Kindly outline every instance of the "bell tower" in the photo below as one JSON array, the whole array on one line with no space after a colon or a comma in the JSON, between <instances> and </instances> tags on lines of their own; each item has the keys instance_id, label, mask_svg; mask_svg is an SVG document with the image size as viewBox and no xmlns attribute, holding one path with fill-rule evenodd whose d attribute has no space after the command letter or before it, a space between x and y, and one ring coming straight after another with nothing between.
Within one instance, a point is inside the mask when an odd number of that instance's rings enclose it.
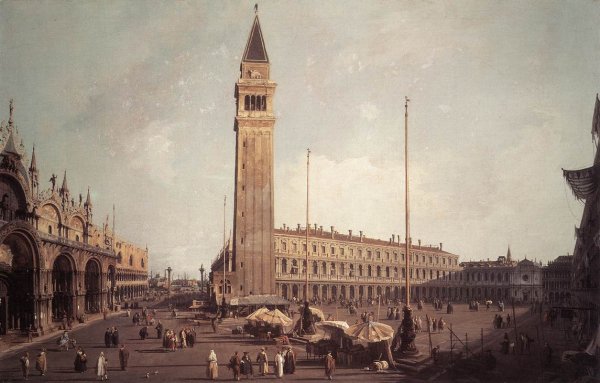
<instances>
[{"instance_id":1,"label":"bell tower","mask_svg":"<svg viewBox=\"0 0 600 383\"><path fill-rule=\"evenodd\" d=\"M233 255L230 267L231 271L232 296L240 296L266 294L275 294L275 260L273 251L274 201L273 168L273 138L275 119L273 111L273 101L276 85L270 78L270 65L261 29L258 15L256 15L249 35L240 66L240 77L235 86L236 112L234 127L236 138L235 187Z\"/></svg>"}]
</instances>

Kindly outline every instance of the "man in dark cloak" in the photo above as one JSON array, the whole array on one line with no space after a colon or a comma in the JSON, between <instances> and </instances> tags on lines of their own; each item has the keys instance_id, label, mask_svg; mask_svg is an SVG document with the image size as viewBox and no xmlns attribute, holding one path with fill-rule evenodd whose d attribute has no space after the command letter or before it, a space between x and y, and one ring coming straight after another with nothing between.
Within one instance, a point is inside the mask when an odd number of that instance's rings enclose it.
<instances>
[{"instance_id":1,"label":"man in dark cloak","mask_svg":"<svg viewBox=\"0 0 600 383\"><path fill-rule=\"evenodd\" d=\"M104 336L105 346L108 348L110 348L112 343L112 333L110 328L107 328Z\"/></svg>"}]
</instances>

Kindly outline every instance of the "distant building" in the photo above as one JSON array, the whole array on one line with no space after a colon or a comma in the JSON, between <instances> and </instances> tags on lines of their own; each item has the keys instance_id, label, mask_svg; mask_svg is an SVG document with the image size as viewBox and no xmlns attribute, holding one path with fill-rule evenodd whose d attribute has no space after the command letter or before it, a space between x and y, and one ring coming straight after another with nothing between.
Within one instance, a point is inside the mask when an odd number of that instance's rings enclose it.
<instances>
[{"instance_id":1,"label":"distant building","mask_svg":"<svg viewBox=\"0 0 600 383\"><path fill-rule=\"evenodd\" d=\"M556 258L555 260L548 262L547 266L543 267L543 277L544 299L547 302L551 304L566 304L570 303L571 297L572 270L573 264L573 255L564 255Z\"/></svg>"},{"instance_id":2,"label":"distant building","mask_svg":"<svg viewBox=\"0 0 600 383\"><path fill-rule=\"evenodd\" d=\"M24 330L33 327L43 333L58 328L64 316L75 318L85 313L95 313L114 306L124 300L142 295L147 288L148 249L136 246L115 235L108 222L108 217L103 225L95 225L92 220L94 211L89 189L86 197L70 192L65 171L60 185L55 174L42 188L39 178L39 171L34 149L28 161L23 143L18 139L18 130L14 121L13 104L11 99L8 124L0 123L0 319L2 332Z\"/></svg>"},{"instance_id":3,"label":"distant building","mask_svg":"<svg viewBox=\"0 0 600 383\"><path fill-rule=\"evenodd\" d=\"M463 270L461 287L465 292L464 296L468 299L474 299L481 300L485 299L511 301L525 303L543 300L542 279L542 264L526 259L519 261L513 261L509 247L506 256L499 256L496 261L472 261L459 263Z\"/></svg>"}]
</instances>

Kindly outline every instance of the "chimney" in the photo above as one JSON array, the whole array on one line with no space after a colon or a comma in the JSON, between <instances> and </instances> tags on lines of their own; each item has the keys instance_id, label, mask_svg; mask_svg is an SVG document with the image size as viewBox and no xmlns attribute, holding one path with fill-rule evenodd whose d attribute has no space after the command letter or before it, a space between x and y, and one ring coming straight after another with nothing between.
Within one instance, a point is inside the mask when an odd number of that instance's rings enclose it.
<instances>
[{"instance_id":1,"label":"chimney","mask_svg":"<svg viewBox=\"0 0 600 383\"><path fill-rule=\"evenodd\" d=\"M322 236L323 230L323 226L321 226L323 225L319 226L319 231Z\"/></svg>"},{"instance_id":2,"label":"chimney","mask_svg":"<svg viewBox=\"0 0 600 383\"><path fill-rule=\"evenodd\" d=\"M352 240L352 230L347 231L349 232L348 236L349 234L349 240Z\"/></svg>"},{"instance_id":3,"label":"chimney","mask_svg":"<svg viewBox=\"0 0 600 383\"><path fill-rule=\"evenodd\" d=\"M360 233L360 241L362 244L364 236L363 235L363 231L358 232Z\"/></svg>"},{"instance_id":4,"label":"chimney","mask_svg":"<svg viewBox=\"0 0 600 383\"><path fill-rule=\"evenodd\" d=\"M314 223L314 231L316 234L317 230L317 225L318 224Z\"/></svg>"},{"instance_id":5,"label":"chimney","mask_svg":"<svg viewBox=\"0 0 600 383\"><path fill-rule=\"evenodd\" d=\"M421 239L419 239L418 242L418 246L421 247Z\"/></svg>"},{"instance_id":6,"label":"chimney","mask_svg":"<svg viewBox=\"0 0 600 383\"><path fill-rule=\"evenodd\" d=\"M392 243L395 243L395 234L392 234Z\"/></svg>"},{"instance_id":7,"label":"chimney","mask_svg":"<svg viewBox=\"0 0 600 383\"><path fill-rule=\"evenodd\" d=\"M331 230L331 238L334 239L335 235L334 226L330 226Z\"/></svg>"},{"instance_id":8,"label":"chimney","mask_svg":"<svg viewBox=\"0 0 600 383\"><path fill-rule=\"evenodd\" d=\"M439 243L440 247L439 245L440 251L442 251L443 247L443 243L441 242Z\"/></svg>"},{"instance_id":9,"label":"chimney","mask_svg":"<svg viewBox=\"0 0 600 383\"><path fill-rule=\"evenodd\" d=\"M284 222L283 227L284 232L286 229L286 225Z\"/></svg>"},{"instance_id":10,"label":"chimney","mask_svg":"<svg viewBox=\"0 0 600 383\"><path fill-rule=\"evenodd\" d=\"M297 230L298 233L300 230L300 225L298 222L297 227L296 231Z\"/></svg>"}]
</instances>

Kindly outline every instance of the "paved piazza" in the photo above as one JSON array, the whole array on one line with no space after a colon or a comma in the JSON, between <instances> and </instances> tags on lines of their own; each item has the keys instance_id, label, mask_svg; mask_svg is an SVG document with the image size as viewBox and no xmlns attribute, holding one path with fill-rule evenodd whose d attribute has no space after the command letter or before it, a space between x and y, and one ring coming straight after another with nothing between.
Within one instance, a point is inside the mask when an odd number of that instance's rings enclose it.
<instances>
[{"instance_id":1,"label":"paved piazza","mask_svg":"<svg viewBox=\"0 0 600 383\"><path fill-rule=\"evenodd\" d=\"M151 337L142 342L137 335L140 328L133 325L130 319L120 313L105 320L100 319L73 330L72 335L85 350L88 356L88 371L84 374L75 373L73 369L74 351L58 351L54 341L59 334L48 339L17 347L0 355L0 382L22 381L18 358L24 350L29 351L31 363L31 381L74 382L97 380L93 366L101 350L109 358L109 380L119 382L138 380L158 382L191 381L205 380L206 358L210 349L214 349L219 359L219 380L232 380L232 374L225 365L234 351L249 351L254 360L262 345L249 338L231 334L231 328L238 324L242 324L243 320L227 319L221 324L217 333L213 333L209 322L202 322L197 328L197 342L195 347L171 352L164 352L153 328L150 332ZM481 350L481 328L484 333L484 349L494 349L497 357L500 369L505 362L509 369L514 360L508 359L504 361L498 350L504 330L495 330L490 327L496 310L470 312L465 304L455 305L455 315L441 314L446 322L453 325L453 330L462 338L468 332L470 349ZM380 373L369 372L356 368L338 367L334 379L342 381L362 381L366 379L379 382L414 381L445 381L444 375L434 371L417 376L395 371ZM325 381L323 369L319 361L307 361L303 346L295 346L299 364L296 374L284 376L284 381ZM118 369L118 348L106 349L103 344L103 335L107 326L118 326L121 340L130 348L129 370L124 372ZM179 329L192 325L189 313L182 313L182 318L170 319L166 310L158 310L158 318L169 328ZM539 315L531 316L528 307L517 307L518 325L523 324L534 337L536 333L532 326L539 325ZM35 357L42 347L48 350L49 373L44 377L39 376L35 370ZM444 350L449 348L449 331L432 334L432 343ZM416 339L420 352L428 353L428 333L420 333ZM343 310L337 308L337 315L352 325L360 316L350 316ZM439 317L441 312L434 312L429 304L424 310L415 314L423 316L427 314ZM275 345L265 345L271 364L276 350ZM336 315L335 306L321 307L326 314ZM381 320L397 329L399 321ZM274 375L263 377L255 377L254 381L275 379ZM362 309L377 312L377 305ZM385 315L386 307L380 307L381 317ZM151 373L150 378L146 380L146 373Z\"/></svg>"}]
</instances>

